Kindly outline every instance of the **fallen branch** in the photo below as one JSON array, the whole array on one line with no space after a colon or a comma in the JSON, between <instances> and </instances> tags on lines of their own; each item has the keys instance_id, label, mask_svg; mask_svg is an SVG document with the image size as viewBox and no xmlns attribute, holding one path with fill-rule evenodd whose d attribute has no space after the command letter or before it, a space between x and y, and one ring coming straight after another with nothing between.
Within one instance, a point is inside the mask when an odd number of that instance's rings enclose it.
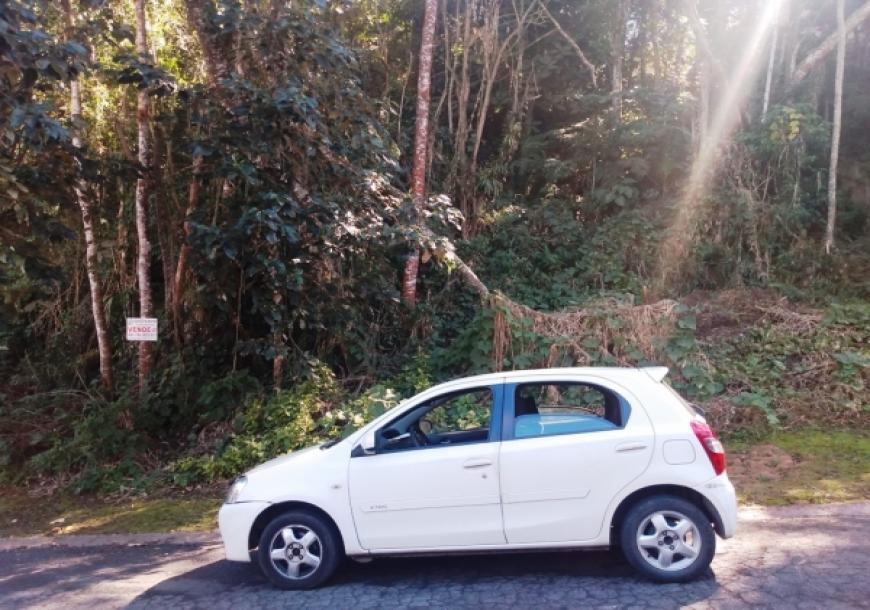
<instances>
[{"instance_id":1,"label":"fallen branch","mask_svg":"<svg viewBox=\"0 0 870 610\"><path fill-rule=\"evenodd\" d=\"M790 86L793 87L800 83L824 58L836 48L839 35L839 31L834 31L820 44L803 59L791 76L790 82ZM845 35L847 35L856 28L866 19L870 16L870 0L868 0L861 6L850 14L844 23Z\"/></svg>"},{"instance_id":2,"label":"fallen branch","mask_svg":"<svg viewBox=\"0 0 870 610\"><path fill-rule=\"evenodd\" d=\"M541 366L553 366L568 358L573 365L587 365L594 360L584 342L593 338L600 356L614 359L618 364L629 365L634 357L629 353L632 347L638 349L648 361L658 357L656 343L671 334L676 316L676 301L665 299L650 304L636 305L629 301L610 298L591 303L589 307L555 312L542 312L517 302L500 292L490 290L469 265L456 254L450 242L434 235L429 228L417 226L416 230L422 237L421 248L451 269L479 296L483 304L494 311L493 335L491 353L493 370L502 370L506 356L512 352L521 339L513 336L512 327L519 325L530 329L536 336L551 340L547 358L540 362Z\"/></svg>"}]
</instances>

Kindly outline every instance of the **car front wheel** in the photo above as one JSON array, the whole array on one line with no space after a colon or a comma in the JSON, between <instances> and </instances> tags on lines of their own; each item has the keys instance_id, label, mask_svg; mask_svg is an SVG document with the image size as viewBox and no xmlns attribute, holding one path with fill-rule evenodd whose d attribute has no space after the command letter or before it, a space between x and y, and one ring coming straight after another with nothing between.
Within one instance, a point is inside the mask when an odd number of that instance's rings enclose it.
<instances>
[{"instance_id":1,"label":"car front wheel","mask_svg":"<svg viewBox=\"0 0 870 610\"><path fill-rule=\"evenodd\" d=\"M273 585L286 589L310 589L322 584L333 575L339 564L342 554L338 537L333 528L317 515L300 511L292 511L283 514L272 520L264 530L260 538L258 552L260 568Z\"/></svg>"},{"instance_id":2,"label":"car front wheel","mask_svg":"<svg viewBox=\"0 0 870 610\"><path fill-rule=\"evenodd\" d=\"M652 497L641 501L629 510L622 523L620 533L620 542L625 557L633 567L649 578L661 582L685 582L696 578L709 566L715 553L715 534L708 518L697 506L681 498L665 495Z\"/></svg>"}]
</instances>

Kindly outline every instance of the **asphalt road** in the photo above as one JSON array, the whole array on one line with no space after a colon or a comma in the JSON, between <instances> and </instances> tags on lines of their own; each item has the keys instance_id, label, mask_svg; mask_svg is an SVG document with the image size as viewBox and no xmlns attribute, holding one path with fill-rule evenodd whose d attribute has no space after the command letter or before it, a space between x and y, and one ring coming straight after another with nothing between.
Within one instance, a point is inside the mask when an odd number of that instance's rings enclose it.
<instances>
[{"instance_id":1,"label":"asphalt road","mask_svg":"<svg viewBox=\"0 0 870 610\"><path fill-rule=\"evenodd\" d=\"M546 553L439 558L383 559L367 564L348 563L328 587L315 591L285 592L272 589L252 566L227 563L213 535L125 536L70 537L62 540L41 538L0 540L0 608L96 609L109 608L209 609L324 608L676 608L870 608L870 502L852 504L741 511L739 536L721 543L710 572L701 580L685 585L656 585L637 578L617 553Z\"/></svg>"}]
</instances>

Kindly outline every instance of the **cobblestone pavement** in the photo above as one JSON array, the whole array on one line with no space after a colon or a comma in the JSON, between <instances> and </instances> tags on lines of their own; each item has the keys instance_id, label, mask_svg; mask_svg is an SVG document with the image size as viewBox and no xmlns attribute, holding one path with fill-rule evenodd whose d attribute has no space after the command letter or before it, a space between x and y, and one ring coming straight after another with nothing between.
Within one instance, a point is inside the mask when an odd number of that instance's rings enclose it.
<instances>
[{"instance_id":1,"label":"cobblestone pavement","mask_svg":"<svg viewBox=\"0 0 870 610\"><path fill-rule=\"evenodd\" d=\"M0 540L0 608L99 609L105 608L247 610L301 606L308 609L415 608L742 608L753 607L822 609L870 607L870 501L857 504L742 510L737 538L719 543L719 550L707 577L686 585L656 585L637 578L616 552L491 555L441 558L381 559L368 564L348 563L329 586L316 591L284 592L270 588L252 566L225 562L214 536L112 537L71 537L60 542L37 538Z\"/></svg>"}]
</instances>

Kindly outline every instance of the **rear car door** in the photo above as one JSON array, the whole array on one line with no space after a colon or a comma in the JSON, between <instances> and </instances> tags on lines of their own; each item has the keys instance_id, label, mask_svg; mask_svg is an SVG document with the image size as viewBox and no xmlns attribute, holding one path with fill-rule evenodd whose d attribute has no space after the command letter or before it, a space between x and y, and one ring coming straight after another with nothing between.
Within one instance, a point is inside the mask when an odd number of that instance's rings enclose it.
<instances>
[{"instance_id":1,"label":"rear car door","mask_svg":"<svg viewBox=\"0 0 870 610\"><path fill-rule=\"evenodd\" d=\"M504 544L498 470L498 449L501 428L491 422L500 422L503 390L501 383L445 393L412 408L381 427L376 433L376 453L365 455L358 452L350 459L349 478L353 517L361 546L370 550L454 548Z\"/></svg>"},{"instance_id":2,"label":"rear car door","mask_svg":"<svg viewBox=\"0 0 870 610\"><path fill-rule=\"evenodd\" d=\"M505 412L499 461L505 533L508 544L584 541L596 538L601 531L606 510L614 496L647 468L653 454L654 436L651 422L638 401L625 390L604 379L591 376L549 378L537 376L505 384L504 398Z\"/></svg>"}]
</instances>

